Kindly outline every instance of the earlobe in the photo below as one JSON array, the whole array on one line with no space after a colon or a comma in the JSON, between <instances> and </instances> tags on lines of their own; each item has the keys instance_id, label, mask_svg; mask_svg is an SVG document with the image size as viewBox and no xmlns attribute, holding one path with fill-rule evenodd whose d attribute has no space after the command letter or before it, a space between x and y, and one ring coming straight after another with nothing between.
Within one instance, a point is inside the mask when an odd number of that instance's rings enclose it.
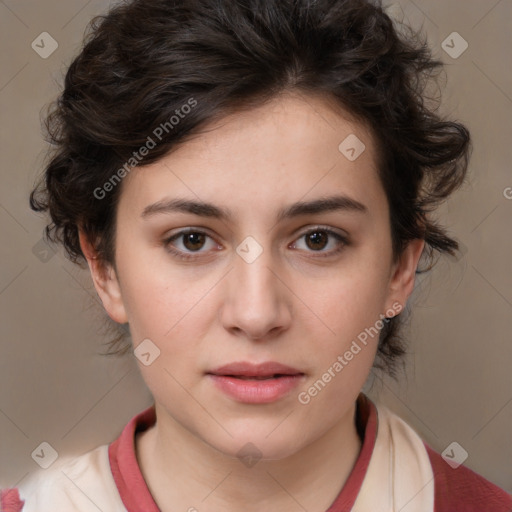
<instances>
[{"instance_id":1,"label":"earlobe","mask_svg":"<svg viewBox=\"0 0 512 512\"><path fill-rule=\"evenodd\" d=\"M394 268L390 283L389 291L392 304L400 303L404 307L414 288L416 271L425 243L424 239L415 239L410 241L402 253Z\"/></svg>"},{"instance_id":2,"label":"earlobe","mask_svg":"<svg viewBox=\"0 0 512 512\"><path fill-rule=\"evenodd\" d=\"M96 250L85 233L79 228L79 240L82 251L87 261L95 288L105 309L112 320L119 323L123 324L128 322L126 312L122 298L121 288L115 270L111 265L100 258Z\"/></svg>"}]
</instances>

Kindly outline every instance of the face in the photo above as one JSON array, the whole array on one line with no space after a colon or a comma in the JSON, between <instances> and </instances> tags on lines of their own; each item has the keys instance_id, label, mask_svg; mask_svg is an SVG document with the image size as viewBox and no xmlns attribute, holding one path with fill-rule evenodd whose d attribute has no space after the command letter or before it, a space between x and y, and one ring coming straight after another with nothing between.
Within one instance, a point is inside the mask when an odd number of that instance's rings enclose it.
<instances>
[{"instance_id":1,"label":"face","mask_svg":"<svg viewBox=\"0 0 512 512\"><path fill-rule=\"evenodd\" d=\"M226 117L156 163L133 169L124 180L117 212L116 271L102 272L95 260L89 259L95 284L109 315L118 322L129 322L135 349L145 354L138 366L155 400L159 415L224 453L234 455L250 441L268 458L280 458L291 455L319 438L342 421L350 421L349 414L373 364L383 317L398 313L414 285L414 272L423 244L413 242L395 264L392 257L388 202L377 175L375 145L369 132L321 98L288 94L250 111ZM255 365L271 362L287 366L237 366L218 371L221 366L243 362ZM339 144L349 136L356 153ZM355 160L359 146L354 136L366 146ZM92 254L82 235L83 251Z\"/></svg>"}]
</instances>

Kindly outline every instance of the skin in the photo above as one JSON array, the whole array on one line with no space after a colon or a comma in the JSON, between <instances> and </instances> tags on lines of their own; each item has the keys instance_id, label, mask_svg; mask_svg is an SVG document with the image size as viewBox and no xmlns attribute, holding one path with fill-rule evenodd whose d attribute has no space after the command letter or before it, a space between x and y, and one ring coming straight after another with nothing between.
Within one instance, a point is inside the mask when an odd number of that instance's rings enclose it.
<instances>
[{"instance_id":1,"label":"skin","mask_svg":"<svg viewBox=\"0 0 512 512\"><path fill-rule=\"evenodd\" d=\"M129 323L135 348L147 337L160 349L160 356L149 366L138 363L143 377L155 400L157 425L136 437L136 453L147 485L161 510L238 511L325 511L339 493L357 459L362 444L355 427L355 402L371 369L377 349L376 336L305 406L296 397L319 379L365 328L372 326L395 305L404 306L413 289L416 268L425 241L412 240L396 263L392 257L388 203L377 173L375 147L370 131L322 97L287 92L252 110L223 118L155 163L134 169L124 180L117 212L116 268L101 262L83 233L79 234L97 291L112 320ZM299 369L305 376L299 388L271 404L243 404L232 399L214 387L204 372L233 361L277 361ZM343 194L366 205L367 213L344 210L323 212L277 221L277 210L291 204L334 195ZM222 220L181 212L158 213L142 219L141 214L148 205L177 197L210 202L233 211L232 220ZM164 240L189 226L208 233L203 242L191 244L182 236L170 244L174 249L196 257L186 262L167 252ZM305 234L320 225L348 237L346 246L330 236L326 242L308 246ZM356 134L367 149L352 163L337 148L349 134ZM235 250L248 235L254 238L264 250L256 260L248 264ZM237 458L237 452L250 441L264 455L255 466L247 467Z\"/></svg>"}]
</instances>

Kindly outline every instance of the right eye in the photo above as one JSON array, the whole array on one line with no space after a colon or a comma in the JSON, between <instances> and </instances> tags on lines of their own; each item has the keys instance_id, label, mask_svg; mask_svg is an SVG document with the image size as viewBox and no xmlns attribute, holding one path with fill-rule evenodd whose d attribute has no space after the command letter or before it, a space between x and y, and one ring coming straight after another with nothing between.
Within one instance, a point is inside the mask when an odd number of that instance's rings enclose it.
<instances>
[{"instance_id":1,"label":"right eye","mask_svg":"<svg viewBox=\"0 0 512 512\"><path fill-rule=\"evenodd\" d=\"M208 239L211 241L210 247L212 246L218 246L208 234L200 230L188 228L188 229L180 231L165 239L164 242L165 249L178 258L185 260L196 259L197 257L195 253L201 254L208 251L201 251ZM176 245L181 245L182 248L176 249ZM178 244L174 244L175 240L179 242Z\"/></svg>"}]
</instances>

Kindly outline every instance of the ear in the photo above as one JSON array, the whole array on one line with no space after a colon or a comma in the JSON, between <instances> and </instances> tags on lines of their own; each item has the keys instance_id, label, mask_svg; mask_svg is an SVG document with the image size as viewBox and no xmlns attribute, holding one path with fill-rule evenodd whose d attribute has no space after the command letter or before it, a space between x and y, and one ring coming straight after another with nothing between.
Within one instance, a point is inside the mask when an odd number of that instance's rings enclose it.
<instances>
[{"instance_id":1,"label":"ear","mask_svg":"<svg viewBox=\"0 0 512 512\"><path fill-rule=\"evenodd\" d=\"M122 297L120 285L114 268L109 264L100 259L96 250L84 232L79 228L79 239L82 251L87 261L91 274L95 288L102 302L105 309L112 320L121 324L127 323L128 321Z\"/></svg>"},{"instance_id":2,"label":"ear","mask_svg":"<svg viewBox=\"0 0 512 512\"><path fill-rule=\"evenodd\" d=\"M402 253L398 261L393 266L389 283L388 304L388 309L397 309L392 306L398 302L403 310L407 301L414 288L415 278L415 274L425 243L424 239L415 239L410 241Z\"/></svg>"}]
</instances>

